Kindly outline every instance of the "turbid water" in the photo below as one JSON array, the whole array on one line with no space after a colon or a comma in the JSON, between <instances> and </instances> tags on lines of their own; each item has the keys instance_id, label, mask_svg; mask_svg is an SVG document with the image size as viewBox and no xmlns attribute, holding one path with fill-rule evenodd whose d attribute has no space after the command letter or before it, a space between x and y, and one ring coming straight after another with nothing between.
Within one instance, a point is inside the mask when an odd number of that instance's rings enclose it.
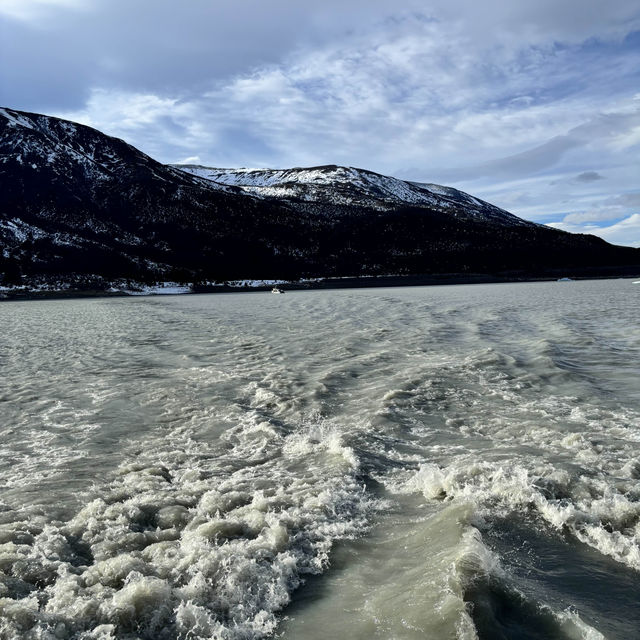
<instances>
[{"instance_id":1,"label":"turbid water","mask_svg":"<svg viewBox=\"0 0 640 640\"><path fill-rule=\"evenodd\" d=\"M300 292L276 296L267 293L6 303L0 305L0 638L24 639L321 638L386 639L443 638L626 639L640 637L640 289L628 280Z\"/></svg>"}]
</instances>

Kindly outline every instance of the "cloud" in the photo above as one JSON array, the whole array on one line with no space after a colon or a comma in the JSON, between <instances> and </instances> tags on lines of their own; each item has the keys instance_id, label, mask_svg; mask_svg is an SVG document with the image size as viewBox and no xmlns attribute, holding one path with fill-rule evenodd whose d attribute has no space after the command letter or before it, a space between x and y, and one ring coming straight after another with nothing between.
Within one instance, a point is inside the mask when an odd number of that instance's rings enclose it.
<instances>
[{"instance_id":1,"label":"cloud","mask_svg":"<svg viewBox=\"0 0 640 640\"><path fill-rule=\"evenodd\" d=\"M633 207L640 208L640 191L635 192L631 192L620 195L613 198L607 201L608 204L621 206L624 207Z\"/></svg>"},{"instance_id":2,"label":"cloud","mask_svg":"<svg viewBox=\"0 0 640 640\"><path fill-rule=\"evenodd\" d=\"M563 178L560 180L553 181L550 185L556 185L566 183L584 183L586 184L601 180L606 178L594 170L588 170L590 171L585 171L577 175L572 176L569 178Z\"/></svg>"},{"instance_id":3,"label":"cloud","mask_svg":"<svg viewBox=\"0 0 640 640\"><path fill-rule=\"evenodd\" d=\"M560 8L550 0L531 3L473 2L469 0L432 0L427 6L419 0L397 0L392 7L386 0L326 0L321 3L301 3L290 0L237 0L233 3L191 0L178 6L170 0L91 0L3 0L0 7L9 23L2 31L2 60L7 73L0 80L0 90L16 108L34 108L33 96L41 96L38 104L65 102L79 108L91 89L99 88L181 95L201 94L212 83L229 81L233 77L330 48L379 48L383 56L387 42L411 34L442 62L431 80L450 78L451 98L465 92L466 82L453 82L467 69L466 81L478 76L476 91L484 79L493 79L492 86L506 75L518 82L517 92L500 99L538 103L541 89L551 81L561 86L578 70L573 48L589 39L614 45L640 25L640 12L633 0L611 0L604 16L597 0L565 0ZM612 78L622 79L628 72L609 56L608 75L597 72L591 80L605 91ZM393 50L397 70L409 69L415 46ZM49 75L62 75L61 71L72 77L58 93L46 80ZM14 18L28 16L28 24L17 27ZM36 87L44 80L48 91L37 95ZM593 74L598 51L593 51L589 66ZM20 74L8 73L13 65L20 67ZM552 73L547 61L556 60Z\"/></svg>"},{"instance_id":4,"label":"cloud","mask_svg":"<svg viewBox=\"0 0 640 640\"><path fill-rule=\"evenodd\" d=\"M228 3L193 0L179 7L168 0L95 0L80 7L72 0L6 0L14 15L0 12L0 103L79 120L125 139L161 161L174 162L197 157L202 164L225 166L287 166L335 163L359 166L418 181L450 183L529 219L576 224L625 219L635 213L632 195L640 172L640 96L634 88L640 84L640 10L632 0L611 0L604 15L597 0L540 0L534 3L458 0L399 0L392 6L385 0L326 0L322 3L245 0ZM17 17L20 6L29 20Z\"/></svg>"},{"instance_id":5,"label":"cloud","mask_svg":"<svg viewBox=\"0 0 640 640\"><path fill-rule=\"evenodd\" d=\"M542 144L522 152L473 166L442 170L442 175L451 180L472 180L489 176L495 179L502 179L512 177L521 177L547 170L556 165L572 150L616 147L619 139L640 126L640 109L620 105L620 111L594 114L587 121L583 122L561 135L554 136ZM603 177L592 171L587 171L578 175L575 179L581 182L592 182Z\"/></svg>"},{"instance_id":6,"label":"cloud","mask_svg":"<svg viewBox=\"0 0 640 640\"><path fill-rule=\"evenodd\" d=\"M597 222L615 219L620 219L621 211L619 207L614 207L612 208L598 208L585 211L572 213L567 215L563 218L562 223L569 224L580 224L590 222Z\"/></svg>"},{"instance_id":7,"label":"cloud","mask_svg":"<svg viewBox=\"0 0 640 640\"><path fill-rule=\"evenodd\" d=\"M11 19L35 23L50 15L52 11L63 9L81 10L87 4L80 0L3 0L0 4L0 14Z\"/></svg>"},{"instance_id":8,"label":"cloud","mask_svg":"<svg viewBox=\"0 0 640 640\"><path fill-rule=\"evenodd\" d=\"M594 198L590 199L591 208L572 212L565 215L561 221L563 224L576 225L583 225L586 223L593 223L611 220L619 220L625 218L634 209L640 208L640 192L634 192L612 197L607 197L603 199Z\"/></svg>"},{"instance_id":9,"label":"cloud","mask_svg":"<svg viewBox=\"0 0 640 640\"><path fill-rule=\"evenodd\" d=\"M576 99L546 100L536 104L512 99L513 93L520 90L520 69L541 68L556 63L554 55L528 50L519 54L513 77L486 66L468 53L460 53L460 42L451 39L452 33L437 22L425 22L416 16L406 16L395 23L403 28L391 33L382 25L373 33L292 57L279 64L264 65L216 84L200 95L144 93L93 89L84 110L57 112L74 118L74 113L111 132L135 134L132 118L122 111L133 112L149 130L160 131L149 119L160 119L160 111L134 108L151 100L169 107L163 110L168 126L186 126L185 113L199 123L203 134L178 141L181 148L195 142L190 153L216 164L228 159L234 164L260 163L283 166L332 162L363 166L420 180L468 183L485 177L494 180L515 179L545 171L559 164L573 150L597 149L599 153L640 124L640 110L633 100L616 98L595 106L609 109L604 113ZM173 159L175 137L169 129L163 159ZM138 145L151 136L133 138ZM465 166L459 163L476 159L478 163ZM221 144L233 145L223 150Z\"/></svg>"},{"instance_id":10,"label":"cloud","mask_svg":"<svg viewBox=\"0 0 640 640\"><path fill-rule=\"evenodd\" d=\"M563 222L549 223L548 226L574 233L586 233L598 236L613 244L636 247L640 247L640 214L636 213L607 227L601 227L593 225L576 225Z\"/></svg>"},{"instance_id":11,"label":"cloud","mask_svg":"<svg viewBox=\"0 0 640 640\"><path fill-rule=\"evenodd\" d=\"M600 175L597 171L586 171L579 174L574 179L579 182L586 182L586 183L604 179L604 176Z\"/></svg>"},{"instance_id":12,"label":"cloud","mask_svg":"<svg viewBox=\"0 0 640 640\"><path fill-rule=\"evenodd\" d=\"M59 111L56 115L97 128L104 132L126 140L153 157L166 161L197 154L191 152L203 146L212 144L212 134L204 128L205 124L198 109L198 105L175 97L164 97L146 93L119 92L97 89L92 91L83 110L70 112ZM167 159L167 150L174 156Z\"/></svg>"}]
</instances>

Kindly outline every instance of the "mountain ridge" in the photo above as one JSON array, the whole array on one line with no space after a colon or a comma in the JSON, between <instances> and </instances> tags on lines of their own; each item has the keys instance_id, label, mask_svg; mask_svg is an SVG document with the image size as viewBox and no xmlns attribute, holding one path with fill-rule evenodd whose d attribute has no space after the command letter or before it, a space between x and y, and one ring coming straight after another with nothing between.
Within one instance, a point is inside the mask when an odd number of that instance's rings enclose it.
<instances>
[{"instance_id":1,"label":"mountain ridge","mask_svg":"<svg viewBox=\"0 0 640 640\"><path fill-rule=\"evenodd\" d=\"M164 165L124 141L87 126L49 116L1 108L0 123L0 286L34 287L43 281L73 288L108 288L117 279L145 282L168 280L183 282L415 274L520 272L531 277L551 269L594 268L640 264L639 250L610 245L595 236L573 235L520 219L506 211L450 187L403 181L362 169L332 165L284 170L217 170L217 181L211 181L211 168Z\"/></svg>"},{"instance_id":2,"label":"mountain ridge","mask_svg":"<svg viewBox=\"0 0 640 640\"><path fill-rule=\"evenodd\" d=\"M310 167L296 167L288 169L214 168L201 165L171 164L174 168L219 184L238 187L246 193L262 197L298 199L315 202L338 202L349 205L367 206L381 210L389 209L399 205L412 205L443 209L464 206L466 214L489 221L502 221L525 226L540 226L533 222L526 221L494 205L454 188L435 184L403 180L366 169L333 165L322 165Z\"/></svg>"}]
</instances>

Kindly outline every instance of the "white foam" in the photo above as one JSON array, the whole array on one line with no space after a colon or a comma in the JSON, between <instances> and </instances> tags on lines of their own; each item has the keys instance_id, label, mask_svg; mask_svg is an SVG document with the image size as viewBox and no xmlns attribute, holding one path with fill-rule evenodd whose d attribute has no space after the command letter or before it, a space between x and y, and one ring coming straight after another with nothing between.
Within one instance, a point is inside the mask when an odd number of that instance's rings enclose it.
<instances>
[{"instance_id":1,"label":"white foam","mask_svg":"<svg viewBox=\"0 0 640 640\"><path fill-rule=\"evenodd\" d=\"M567 609L555 615L560 622L562 631L572 640L606 640L605 636L596 629L583 621L577 612L571 609Z\"/></svg>"},{"instance_id":2,"label":"white foam","mask_svg":"<svg viewBox=\"0 0 640 640\"><path fill-rule=\"evenodd\" d=\"M251 421L251 428L235 429L236 448L230 452L229 462L238 453L252 449L265 460L261 466L243 466L227 474L216 463L217 475L207 480L204 468L189 466L189 457L160 465L143 460L121 466L118 479L100 497L90 502L66 525L45 527L30 545L7 544L3 562L24 585L49 584L43 606L34 606L30 599L5 602L5 629L33 634L43 633L55 622L59 638L120 636L127 633L143 633L144 637L207 637L217 634L225 638L263 637L276 629L276 612L283 608L306 574L324 571L334 541L363 531L372 503L355 478L360 464L352 449L343 445L340 434L330 425L312 420L298 432L281 436L267 425ZM269 445L254 438L256 430L267 434Z\"/></svg>"},{"instance_id":3,"label":"white foam","mask_svg":"<svg viewBox=\"0 0 640 640\"><path fill-rule=\"evenodd\" d=\"M473 462L466 458L447 467L425 463L401 485L396 485L396 489L402 491L420 491L427 499L471 501L481 516L494 517L499 514L506 515L514 512L527 513L532 509L552 527L571 531L578 539L603 553L640 571L640 540L638 523L640 519L640 503L604 483L585 476L572 477L566 470L559 470L548 464L539 464L533 469L528 469L525 462Z\"/></svg>"},{"instance_id":4,"label":"white foam","mask_svg":"<svg viewBox=\"0 0 640 640\"><path fill-rule=\"evenodd\" d=\"M370 630L397 623L397 638L416 629L460 628L459 637L475 637L471 617L464 600L464 580L510 579L471 527L499 536L502 516L517 521L525 540L530 529L553 529L637 569L640 514L638 411L633 399L638 336L628 329L636 311L630 302L625 329L616 335L610 283L583 283L594 295L584 306L571 307L571 291L553 311L533 309L536 290L545 306L554 289L543 284L306 293L287 298L287 305L256 304L260 296L190 296L179 299L125 299L17 304L0 308L4 343L2 452L7 462L0 470L3 487L0 538L0 636L81 638L186 637L260 638L272 632L299 583L338 559L338 570L323 575L317 606L330 596L337 637L350 628L342 579L368 565L361 584ZM367 531L373 512L375 525L393 521L392 535L345 543L335 550L335 541L354 538ZM599 330L589 314L594 303L607 305L606 342L583 335ZM507 568L527 551L511 548ZM386 498L384 518L372 494ZM140 630L127 630L134 616L142 622ZM367 589L372 582L381 585L377 595ZM348 544L358 552L340 557Z\"/></svg>"}]
</instances>

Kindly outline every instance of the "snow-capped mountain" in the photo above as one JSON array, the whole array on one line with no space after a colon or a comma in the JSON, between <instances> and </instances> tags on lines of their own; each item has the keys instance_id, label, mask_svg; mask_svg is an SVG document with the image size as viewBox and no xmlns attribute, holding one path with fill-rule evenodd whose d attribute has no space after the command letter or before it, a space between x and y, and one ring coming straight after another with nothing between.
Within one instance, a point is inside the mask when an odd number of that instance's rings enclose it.
<instances>
[{"instance_id":1,"label":"snow-capped mountain","mask_svg":"<svg viewBox=\"0 0 640 640\"><path fill-rule=\"evenodd\" d=\"M237 187L246 193L263 198L281 199L369 208L381 211L386 211L409 205L465 216L481 221L514 225L531 226L535 224L524 220L506 211L454 188L433 184L405 181L363 169L330 165L306 168L295 168L282 170L266 169L226 169L212 168L199 165L171 165L177 169L219 184Z\"/></svg>"},{"instance_id":2,"label":"snow-capped mountain","mask_svg":"<svg viewBox=\"0 0 640 640\"><path fill-rule=\"evenodd\" d=\"M159 163L122 140L107 136L92 128L43 115L0 109L0 271L32 277L41 274L73 274L105 276L125 275L136 279L190 277L205 271L214 271L225 277L252 262L263 250L261 230L251 223L259 215L264 226L275 223L273 217L278 209L278 219L287 220L285 211L239 193L236 188L211 183ZM248 258L242 256L242 250L252 252Z\"/></svg>"},{"instance_id":3,"label":"snow-capped mountain","mask_svg":"<svg viewBox=\"0 0 640 640\"><path fill-rule=\"evenodd\" d=\"M104 288L115 279L194 281L422 273L494 273L507 271L530 275L557 269L639 264L638 250L611 246L596 237L572 235L528 222L460 191L435 185L407 182L360 169L331 166L288 170L235 170L163 165L123 141L86 126L43 115L0 108L0 287L21 284L29 287L43 280L79 287Z\"/></svg>"}]
</instances>

